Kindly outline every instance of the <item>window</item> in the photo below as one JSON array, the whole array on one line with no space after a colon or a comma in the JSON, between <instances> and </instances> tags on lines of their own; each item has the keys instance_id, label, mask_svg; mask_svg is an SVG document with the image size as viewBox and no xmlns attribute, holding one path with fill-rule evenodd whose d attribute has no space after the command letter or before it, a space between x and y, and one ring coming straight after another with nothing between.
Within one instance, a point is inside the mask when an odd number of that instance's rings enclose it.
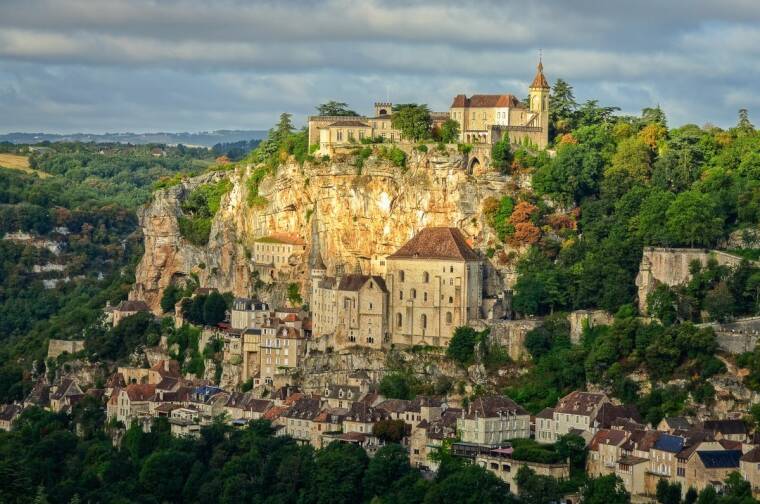
<instances>
[{"instance_id":1,"label":"window","mask_svg":"<svg viewBox=\"0 0 760 504\"><path fill-rule=\"evenodd\" d=\"M423 329L426 329L427 327L427 316L424 314L422 314L421 317L421 325Z\"/></svg>"},{"instance_id":2,"label":"window","mask_svg":"<svg viewBox=\"0 0 760 504\"><path fill-rule=\"evenodd\" d=\"M343 133L342 130L337 130L336 134L336 138L338 141L342 141L343 137Z\"/></svg>"},{"instance_id":3,"label":"window","mask_svg":"<svg viewBox=\"0 0 760 504\"><path fill-rule=\"evenodd\" d=\"M401 289L399 292L399 299L402 300L403 300L403 292Z\"/></svg>"},{"instance_id":4,"label":"window","mask_svg":"<svg viewBox=\"0 0 760 504\"><path fill-rule=\"evenodd\" d=\"M424 272L423 275L423 281L424 283L428 283L429 281L429 274L428 272Z\"/></svg>"},{"instance_id":5,"label":"window","mask_svg":"<svg viewBox=\"0 0 760 504\"><path fill-rule=\"evenodd\" d=\"M428 296L427 292L424 292L423 295L423 300L426 302L428 300Z\"/></svg>"},{"instance_id":6,"label":"window","mask_svg":"<svg viewBox=\"0 0 760 504\"><path fill-rule=\"evenodd\" d=\"M416 289L412 288L414 289L411 289L411 295L412 299L416 299L417 295L416 297Z\"/></svg>"},{"instance_id":7,"label":"window","mask_svg":"<svg viewBox=\"0 0 760 504\"><path fill-rule=\"evenodd\" d=\"M401 328L402 326L402 315L401 313L397 313L396 317L397 327Z\"/></svg>"},{"instance_id":8,"label":"window","mask_svg":"<svg viewBox=\"0 0 760 504\"><path fill-rule=\"evenodd\" d=\"M399 271L399 280L400 282L404 282L405 278L405 275L403 270Z\"/></svg>"},{"instance_id":9,"label":"window","mask_svg":"<svg viewBox=\"0 0 760 504\"><path fill-rule=\"evenodd\" d=\"M446 315L446 324L450 325L453 321L453 317L451 312L447 312Z\"/></svg>"},{"instance_id":10,"label":"window","mask_svg":"<svg viewBox=\"0 0 760 504\"><path fill-rule=\"evenodd\" d=\"M453 266L450 266L450 273L453 273L454 271L454 270Z\"/></svg>"}]
</instances>

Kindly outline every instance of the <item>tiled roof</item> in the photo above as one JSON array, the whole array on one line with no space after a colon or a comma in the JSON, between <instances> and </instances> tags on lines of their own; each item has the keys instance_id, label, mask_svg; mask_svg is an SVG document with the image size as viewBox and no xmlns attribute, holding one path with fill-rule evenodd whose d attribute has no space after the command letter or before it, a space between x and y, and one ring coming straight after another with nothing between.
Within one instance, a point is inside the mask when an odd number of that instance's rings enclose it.
<instances>
[{"instance_id":1,"label":"tiled roof","mask_svg":"<svg viewBox=\"0 0 760 504\"><path fill-rule=\"evenodd\" d=\"M574 391L561 399L555 409L556 412L564 414L586 415L587 416L592 414L596 408L606 401L604 394L576 391Z\"/></svg>"},{"instance_id":2,"label":"tiled roof","mask_svg":"<svg viewBox=\"0 0 760 504\"><path fill-rule=\"evenodd\" d=\"M760 446L756 446L756 447L746 453L741 457L741 461L753 463L760 463Z\"/></svg>"},{"instance_id":3,"label":"tiled roof","mask_svg":"<svg viewBox=\"0 0 760 504\"><path fill-rule=\"evenodd\" d=\"M268 409L262 416L262 418L271 421L276 419L280 417L284 413L289 409L285 406L275 406Z\"/></svg>"},{"instance_id":4,"label":"tiled roof","mask_svg":"<svg viewBox=\"0 0 760 504\"><path fill-rule=\"evenodd\" d=\"M17 415L21 413L22 409L21 405L17 404L8 404L4 405L0 405L0 420L9 422L13 420Z\"/></svg>"},{"instance_id":5,"label":"tiled roof","mask_svg":"<svg viewBox=\"0 0 760 504\"><path fill-rule=\"evenodd\" d=\"M747 431L746 426L742 420L722 419L724 420L708 420L704 422L704 429L709 431L718 432L722 434L735 434L746 435Z\"/></svg>"},{"instance_id":6,"label":"tiled roof","mask_svg":"<svg viewBox=\"0 0 760 504\"><path fill-rule=\"evenodd\" d=\"M505 107L516 107L520 104L518 99L513 94L485 95L473 95L469 98L465 95L461 94L456 96L451 106L453 108L469 107L474 108Z\"/></svg>"},{"instance_id":7,"label":"tiled roof","mask_svg":"<svg viewBox=\"0 0 760 504\"><path fill-rule=\"evenodd\" d=\"M669 428L675 430L687 430L691 428L690 422L684 417L667 417L663 420Z\"/></svg>"},{"instance_id":8,"label":"tiled roof","mask_svg":"<svg viewBox=\"0 0 760 504\"><path fill-rule=\"evenodd\" d=\"M383 292L388 292L385 281L382 277L358 274L350 274L342 276L337 290L346 291L358 291L366 284L368 280L372 279Z\"/></svg>"},{"instance_id":9,"label":"tiled roof","mask_svg":"<svg viewBox=\"0 0 760 504\"><path fill-rule=\"evenodd\" d=\"M349 126L358 127L364 127L369 128L369 125L364 122L360 120L352 120L348 119L346 120L342 120L334 122L328 125L331 127L351 127Z\"/></svg>"},{"instance_id":10,"label":"tiled roof","mask_svg":"<svg viewBox=\"0 0 760 504\"><path fill-rule=\"evenodd\" d=\"M305 245L305 243L300 237L295 234L282 232L277 232L265 237L259 238L255 240L258 242L269 243L273 243L293 245L299 245L297 246Z\"/></svg>"},{"instance_id":11,"label":"tiled roof","mask_svg":"<svg viewBox=\"0 0 760 504\"><path fill-rule=\"evenodd\" d=\"M461 261L476 261L480 259L467 242L464 236L459 229L448 227L427 227L420 231L397 251L388 258L393 259L415 258L424 259L451 259Z\"/></svg>"},{"instance_id":12,"label":"tiled roof","mask_svg":"<svg viewBox=\"0 0 760 504\"><path fill-rule=\"evenodd\" d=\"M603 403L598 412L596 419L600 427L607 428L611 427L612 424L619 419L629 419L635 422L640 423L642 420L635 405L614 405L611 403Z\"/></svg>"},{"instance_id":13,"label":"tiled roof","mask_svg":"<svg viewBox=\"0 0 760 504\"><path fill-rule=\"evenodd\" d=\"M711 469L738 468L742 454L741 450L711 450L707 451L697 451L697 454L705 467Z\"/></svg>"},{"instance_id":14,"label":"tiled roof","mask_svg":"<svg viewBox=\"0 0 760 504\"><path fill-rule=\"evenodd\" d=\"M529 88L534 88L549 89L549 85L543 73L543 67L542 62L539 62L537 69L537 72Z\"/></svg>"},{"instance_id":15,"label":"tiled roof","mask_svg":"<svg viewBox=\"0 0 760 504\"><path fill-rule=\"evenodd\" d=\"M552 408L546 407L548 408L545 408L535 416L535 418L548 419L553 419L554 409Z\"/></svg>"},{"instance_id":16,"label":"tiled roof","mask_svg":"<svg viewBox=\"0 0 760 504\"><path fill-rule=\"evenodd\" d=\"M149 311L149 307L145 302L138 300L124 300L114 309L118 311L129 312L134 312Z\"/></svg>"},{"instance_id":17,"label":"tiled roof","mask_svg":"<svg viewBox=\"0 0 760 504\"><path fill-rule=\"evenodd\" d=\"M126 387L125 391L131 401L147 401L154 395L156 386L152 384L131 384Z\"/></svg>"},{"instance_id":18,"label":"tiled roof","mask_svg":"<svg viewBox=\"0 0 760 504\"><path fill-rule=\"evenodd\" d=\"M619 446L625 442L627 433L624 431L605 429L601 429L592 438L589 446L589 450L596 451L600 445L608 445Z\"/></svg>"},{"instance_id":19,"label":"tiled roof","mask_svg":"<svg viewBox=\"0 0 760 504\"><path fill-rule=\"evenodd\" d=\"M411 405L411 401L399 399L388 399L380 403L375 407L382 409L391 413L402 413L407 411Z\"/></svg>"},{"instance_id":20,"label":"tiled roof","mask_svg":"<svg viewBox=\"0 0 760 504\"><path fill-rule=\"evenodd\" d=\"M504 396L481 396L470 402L467 409L465 416L470 419L475 418L491 418L506 415L528 415L527 411L508 397Z\"/></svg>"},{"instance_id":21,"label":"tiled roof","mask_svg":"<svg viewBox=\"0 0 760 504\"><path fill-rule=\"evenodd\" d=\"M289 418L309 420L313 420L317 417L321 410L320 400L316 398L301 398L293 404L289 410L282 416Z\"/></svg>"}]
</instances>

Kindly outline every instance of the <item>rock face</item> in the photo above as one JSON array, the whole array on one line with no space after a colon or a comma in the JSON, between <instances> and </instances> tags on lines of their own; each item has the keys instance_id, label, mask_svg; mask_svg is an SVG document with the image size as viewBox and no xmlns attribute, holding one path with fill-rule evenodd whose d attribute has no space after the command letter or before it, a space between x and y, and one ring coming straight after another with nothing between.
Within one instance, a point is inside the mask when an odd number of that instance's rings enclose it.
<instances>
[{"instance_id":1,"label":"rock face","mask_svg":"<svg viewBox=\"0 0 760 504\"><path fill-rule=\"evenodd\" d=\"M689 281L692 275L689 270L689 266L692 261L697 260L704 266L710 258L715 258L720 265L736 266L740 264L743 259L739 256L716 250L681 248L667 248L645 247L636 282L638 289L638 300L640 312L646 314L646 297L654 290L658 284L665 284L669 286L680 285Z\"/></svg>"},{"instance_id":2,"label":"rock face","mask_svg":"<svg viewBox=\"0 0 760 504\"><path fill-rule=\"evenodd\" d=\"M234 172L215 172L184 181L180 185L159 191L139 215L145 242L145 253L136 271L136 282L129 298L144 300L154 311L158 311L162 291L171 282L196 273L202 286L214 287L241 296L251 296L253 286L251 253L254 239L277 232L295 233L311 245L312 219L316 219L316 229L322 255L330 273L341 269L352 271L358 264L364 273L380 273L377 259L393 252L422 228L428 226L455 226L462 230L475 248L484 251L496 243L496 237L484 221L482 202L487 198L513 194L527 186L526 178L504 176L497 173L467 174L467 157L452 151L443 154L432 148L427 154L410 150L405 171L373 155L358 170L351 157L338 157L328 162L299 164L291 159L280 166L275 175L265 177L259 185L259 193L267 202L265 206L251 207L246 203L249 189L246 183L254 167L239 168ZM234 187L222 200L220 208L213 221L208 246L195 247L180 236L177 220L181 214L180 201L201 184L217 181L222 177L229 177ZM510 266L496 264L488 267L487 295L500 295L510 279ZM307 293L308 267L302 263L285 281L303 283L301 293ZM258 295L275 304L282 299L282 289L274 288Z\"/></svg>"}]
</instances>

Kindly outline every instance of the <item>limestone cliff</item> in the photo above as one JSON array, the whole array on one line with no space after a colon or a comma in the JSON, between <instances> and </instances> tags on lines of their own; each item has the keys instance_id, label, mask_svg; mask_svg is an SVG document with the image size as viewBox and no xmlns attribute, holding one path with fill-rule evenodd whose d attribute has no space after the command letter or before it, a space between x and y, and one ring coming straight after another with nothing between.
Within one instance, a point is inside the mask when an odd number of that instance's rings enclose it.
<instances>
[{"instance_id":1,"label":"limestone cliff","mask_svg":"<svg viewBox=\"0 0 760 504\"><path fill-rule=\"evenodd\" d=\"M136 283L130 296L146 302L157 311L162 290L174 279L195 273L203 285L245 296L252 294L252 263L250 256L256 238L279 232L295 233L310 244L312 221L315 217L321 252L330 272L339 267L354 269L358 263L364 272L370 272L372 258L390 254L422 228L433 225L457 226L462 230L475 248L484 251L496 243L495 236L484 220L481 203L487 198L513 194L527 185L527 177L511 177L492 172L473 174L467 173L468 157L451 150L443 154L432 148L429 152L409 151L406 170L373 155L358 169L352 156L337 157L330 161L298 163L291 159L280 165L275 174L265 177L259 185L259 195L266 199L266 205L251 208L247 203L249 185L245 183L255 167L239 167L234 171L209 173L157 192L140 214L146 251L136 271ZM180 203L196 186L229 176L233 188L223 199L213 222L208 246L198 248L180 237L177 219L181 214ZM510 264L489 264L486 288L490 295L497 295L510 280ZM305 260L286 280L305 283L309 276ZM276 288L261 295L275 302L282 300Z\"/></svg>"}]
</instances>

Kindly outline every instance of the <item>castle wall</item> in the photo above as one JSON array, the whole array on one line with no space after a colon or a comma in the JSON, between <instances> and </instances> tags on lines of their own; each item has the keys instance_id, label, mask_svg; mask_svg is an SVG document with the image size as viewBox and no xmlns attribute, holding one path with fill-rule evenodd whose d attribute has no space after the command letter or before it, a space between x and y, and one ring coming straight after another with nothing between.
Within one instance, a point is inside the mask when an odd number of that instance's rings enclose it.
<instances>
[{"instance_id":1,"label":"castle wall","mask_svg":"<svg viewBox=\"0 0 760 504\"><path fill-rule=\"evenodd\" d=\"M84 340L61 340L53 339L49 340L48 353L48 358L56 358L63 353L76 354L84 349Z\"/></svg>"}]
</instances>

